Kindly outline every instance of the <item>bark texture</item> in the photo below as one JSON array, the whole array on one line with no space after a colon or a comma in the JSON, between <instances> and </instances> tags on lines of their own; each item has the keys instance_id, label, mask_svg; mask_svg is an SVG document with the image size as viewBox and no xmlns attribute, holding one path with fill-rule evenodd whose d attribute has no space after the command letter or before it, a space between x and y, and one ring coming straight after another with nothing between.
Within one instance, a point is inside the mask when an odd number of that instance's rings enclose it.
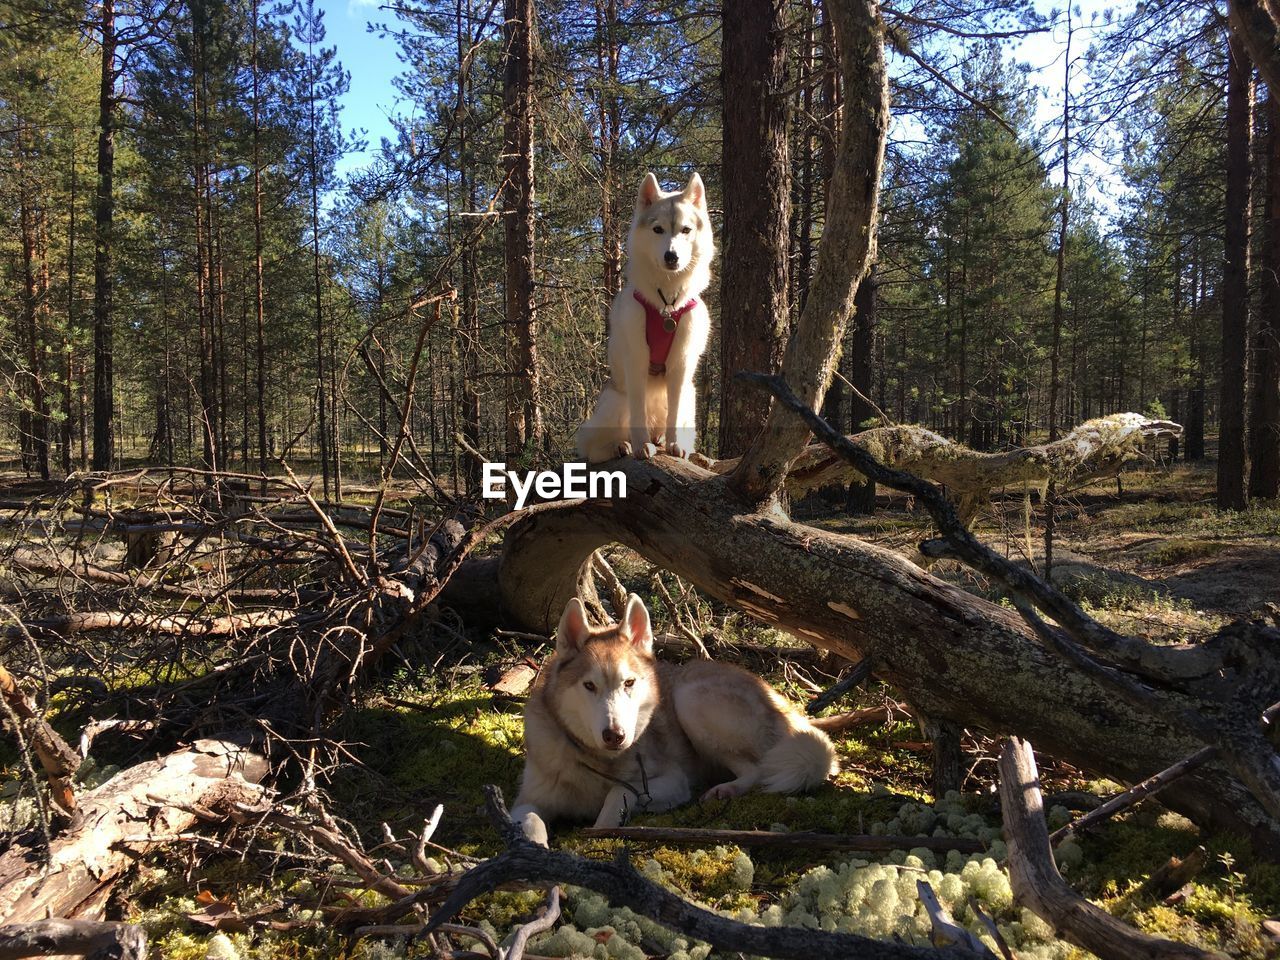
<instances>
[{"instance_id":1,"label":"bark texture","mask_svg":"<svg viewBox=\"0 0 1280 960\"><path fill-rule=\"evenodd\" d=\"M719 448L722 456L742 454L758 431L769 407L769 397L733 379L739 371L774 372L781 361L788 307L788 254L790 243L790 167L787 134L788 105L787 86L786 4L778 0L744 0L725 10L722 25L723 183L733 188L724 190L723 253L720 275L722 384Z\"/></svg>"},{"instance_id":2,"label":"bark texture","mask_svg":"<svg viewBox=\"0 0 1280 960\"><path fill-rule=\"evenodd\" d=\"M826 200L826 223L806 304L786 348L781 368L784 377L810 409L820 408L853 307L855 293L874 258L874 237L889 111L888 85L884 62L883 27L876 2L855 1L828 4L840 51L844 93L841 137ZM782 486L791 460L804 450L809 431L775 403L759 433L731 477L731 488L745 500L759 504L772 498Z\"/></svg>"},{"instance_id":3,"label":"bark texture","mask_svg":"<svg viewBox=\"0 0 1280 960\"><path fill-rule=\"evenodd\" d=\"M1231 32L1228 39L1227 152L1225 216L1225 241L1222 294L1219 458L1217 466L1217 503L1223 509L1242 509L1246 506L1245 419L1246 356L1248 335L1250 158L1252 122L1252 65L1237 33Z\"/></svg>"},{"instance_id":4,"label":"bark texture","mask_svg":"<svg viewBox=\"0 0 1280 960\"><path fill-rule=\"evenodd\" d=\"M518 457L527 445L539 446L542 438L537 350L538 326L534 282L534 256L535 226L534 216L533 109L534 5L532 0L504 0L504 153L506 160L506 180L504 190L506 321L508 325L510 371L507 413L507 458Z\"/></svg>"},{"instance_id":5,"label":"bark texture","mask_svg":"<svg viewBox=\"0 0 1280 960\"><path fill-rule=\"evenodd\" d=\"M1250 422L1250 461L1249 497L1271 499L1280 496L1280 103L1274 91L1268 97L1266 114L1268 126L1267 184L1264 212L1265 223L1260 276L1259 318L1253 353L1254 374Z\"/></svg>"},{"instance_id":6,"label":"bark texture","mask_svg":"<svg viewBox=\"0 0 1280 960\"><path fill-rule=\"evenodd\" d=\"M28 924L0 926L0 960L14 960L25 957L83 955L95 960L146 960L148 941L144 928L138 925L116 922L69 921L53 919Z\"/></svg>"},{"instance_id":7,"label":"bark texture","mask_svg":"<svg viewBox=\"0 0 1280 960\"><path fill-rule=\"evenodd\" d=\"M850 430L857 433L866 426L866 422L877 415L870 400L874 362L874 348L878 317L874 267L858 289L855 299L854 329L852 339L850 421ZM847 509L852 513L871 513L875 507L876 485L860 477L850 478L847 499ZM788 475L789 486L796 475L796 463Z\"/></svg>"},{"instance_id":8,"label":"bark texture","mask_svg":"<svg viewBox=\"0 0 1280 960\"><path fill-rule=\"evenodd\" d=\"M114 0L103 0L100 17L101 67L99 98L99 132L97 152L97 182L95 200L95 238L93 331L94 353L93 422L93 445L92 466L94 470L110 470L114 457L113 327L112 323L114 268L113 263L114 241L113 229L114 211L113 175L114 171L114 135L116 104L115 87L116 32Z\"/></svg>"}]
</instances>

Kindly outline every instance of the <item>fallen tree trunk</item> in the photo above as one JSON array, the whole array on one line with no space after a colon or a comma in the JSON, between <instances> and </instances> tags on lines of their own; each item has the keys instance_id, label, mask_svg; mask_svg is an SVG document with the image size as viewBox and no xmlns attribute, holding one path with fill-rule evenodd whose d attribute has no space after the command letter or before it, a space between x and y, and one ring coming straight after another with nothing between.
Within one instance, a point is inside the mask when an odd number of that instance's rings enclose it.
<instances>
[{"instance_id":1,"label":"fallen tree trunk","mask_svg":"<svg viewBox=\"0 0 1280 960\"><path fill-rule=\"evenodd\" d=\"M1280 856L1280 765L1258 726L1263 712L1280 698L1280 663L1274 655L1275 633L1253 624L1229 628L1204 647L1162 648L1088 624L1078 607L1061 597L1051 614L1069 630L1084 630L1100 657L1082 654L1031 613L1028 619L941 581L902 556L854 538L791 522L778 500L790 470L806 455L812 426L776 402L759 437L728 476L676 459L614 461L608 468L625 472L627 497L545 504L518 515L506 536L500 563L477 566L466 581L490 602L495 592L481 582L496 575L498 597L508 616L525 629L547 634L557 621L594 549L617 541L731 606L854 662L870 657L876 677L895 686L925 717L998 733L1016 732L1075 765L1134 783L1187 757L1229 729L1241 736L1214 761L1167 787L1164 802L1210 827L1251 838L1256 851ZM819 407L849 307L872 250L887 112L882 25L876 5L849 0L829 4L845 83L840 142L827 196L841 214L826 225L810 296L789 343L782 368L805 411ZM1110 449L1125 449L1148 429L1173 428L1131 414L1103 419L1026 459L1024 468L1066 477L1111 464ZM862 471L875 470L875 460L859 450L853 459Z\"/></svg>"},{"instance_id":2,"label":"fallen tree trunk","mask_svg":"<svg viewBox=\"0 0 1280 960\"><path fill-rule=\"evenodd\" d=\"M9 960L37 956L88 956L92 960L146 960L148 940L145 930L139 925L117 922L71 921L55 919L0 927L0 960Z\"/></svg>"},{"instance_id":3,"label":"fallen tree trunk","mask_svg":"<svg viewBox=\"0 0 1280 960\"><path fill-rule=\"evenodd\" d=\"M262 793L254 785L268 773L267 760L243 746L226 740L201 740L182 750L127 769L93 791L83 794L72 826L53 840L44 869L39 865L47 858L37 838L27 835L15 837L0 859L0 922L10 924L32 923L49 917L94 919L101 913L102 892L129 870L140 856L193 826L197 819L193 809L220 809L231 801L256 802Z\"/></svg>"},{"instance_id":4,"label":"fallen tree trunk","mask_svg":"<svg viewBox=\"0 0 1280 960\"><path fill-rule=\"evenodd\" d=\"M297 611L280 608L220 616L209 616L197 614L153 614L146 612L102 611L68 614L0 627L0 638L19 638L28 633L54 633L62 636L105 630L209 637L233 635L243 631L279 626L297 615Z\"/></svg>"},{"instance_id":5,"label":"fallen tree trunk","mask_svg":"<svg viewBox=\"0 0 1280 960\"><path fill-rule=\"evenodd\" d=\"M985 502L990 492L1004 486L1042 486L1053 480L1063 486L1113 477L1125 464L1141 456L1145 443L1181 435L1181 425L1168 421L1151 419L1132 413L1123 413L1087 421L1053 443L990 453L975 451L921 426L908 425L874 428L851 436L849 440L869 452L884 465L945 485L953 499L972 497ZM792 498L833 485L846 485L866 478L825 444L816 443L808 445L794 462L786 479L786 490ZM727 474L737 466L737 460L714 461L713 472Z\"/></svg>"},{"instance_id":6,"label":"fallen tree trunk","mask_svg":"<svg viewBox=\"0 0 1280 960\"><path fill-rule=\"evenodd\" d=\"M523 628L546 634L554 626L576 583L579 570L597 547L620 542L723 602L853 661L871 657L875 676L902 691L926 715L997 733L1015 732L1077 766L1135 783L1197 751L1203 744L1188 732L1170 727L1162 716L1122 700L1107 683L1070 667L1040 642L1018 614L938 579L896 553L850 537L794 523L779 510L749 513L727 488L726 479L685 462L661 456L655 462L617 461L609 466L626 472L628 496L611 501L577 501L541 505L527 511L508 531L500 564L477 567L477 575L496 573L503 611ZM1211 763L1167 787L1164 802L1207 826L1251 837L1257 850L1280 855L1280 827L1242 783ZM1258 715L1279 697L1275 663L1241 663L1223 685L1235 698L1250 697ZM1211 717L1223 708L1223 695L1200 702L1172 691L1153 690L1172 705Z\"/></svg>"}]
</instances>

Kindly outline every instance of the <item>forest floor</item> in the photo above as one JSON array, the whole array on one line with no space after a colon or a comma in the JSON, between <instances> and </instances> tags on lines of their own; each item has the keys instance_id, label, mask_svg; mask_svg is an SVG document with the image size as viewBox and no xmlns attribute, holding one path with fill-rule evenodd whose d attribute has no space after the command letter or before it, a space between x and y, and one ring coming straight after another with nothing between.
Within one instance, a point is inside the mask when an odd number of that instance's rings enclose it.
<instances>
[{"instance_id":1,"label":"forest floor","mask_svg":"<svg viewBox=\"0 0 1280 960\"><path fill-rule=\"evenodd\" d=\"M1021 960L1087 957L1011 901L993 792L996 743L983 735L966 734L964 744L969 765L962 792L935 803L929 796L930 756L917 723L906 713L838 740L842 773L811 796L756 795L637 819L637 823L766 830L949 835L979 838L989 845L985 854L934 856L920 849L882 857L820 851L776 853L634 845L634 861L645 874L712 908L768 924L810 924L927 944L928 928L915 894L915 879L925 875L957 918L978 931L969 896L990 913ZM404 659L345 714L339 733L351 752L327 785L331 806L371 848L381 843L383 821L398 835L418 828L439 802L446 811L435 840L460 854L483 856L498 850L498 837L483 815L481 787L494 782L512 797L521 765L521 694L499 690L506 670L547 650L546 644L466 631L466 624L445 621L401 650ZM1122 630L1168 641L1200 638L1231 617L1275 615L1280 597L1280 503L1227 515L1214 508L1212 464L1126 472L1119 492L1115 480L1074 491L1059 512L1054 578L1099 618ZM344 877L289 854L268 835L230 837L222 851L198 844L149 857L114 904L118 914L147 924L163 958L214 958L412 957L429 955L428 946L397 939L352 943L328 930L321 917L303 906ZM1280 914L1280 866L1257 860L1237 838L1203 835L1189 821L1151 801L1058 848L1059 865L1075 888L1141 928L1249 959L1276 955L1263 922ZM709 602L664 574L665 601L651 568L620 548L610 557L626 584L648 600L659 630L679 624L703 637L714 656L742 660L801 703L832 682L841 665ZM705 949L584 891L569 890L562 927L529 947L534 956L704 958ZM928 524L903 498L884 499L873 517L849 517L815 497L796 507L797 519L849 532L910 553ZM1039 508L1011 490L978 525L983 537L1040 568L1043 550ZM501 937L543 902L540 891L494 894L471 905L465 917ZM279 901L294 921L317 921L313 928L278 932L264 923L218 932L206 922L210 902L242 914ZM1208 864L1188 887L1154 896L1142 883L1172 855L1185 856L1200 845ZM1105 797L1121 787L1041 757L1046 792L1084 791ZM619 845L564 829L552 841L586 855L611 858ZM835 709L910 699L910 693L868 684ZM961 571L940 566L938 572L984 594L988 587ZM85 718L68 712L55 721L70 736ZM3 778L12 783L16 758L5 752ZM1074 814L1052 804L1052 826ZM437 852L443 867L461 858ZM378 902L376 895L351 893L362 902Z\"/></svg>"}]
</instances>

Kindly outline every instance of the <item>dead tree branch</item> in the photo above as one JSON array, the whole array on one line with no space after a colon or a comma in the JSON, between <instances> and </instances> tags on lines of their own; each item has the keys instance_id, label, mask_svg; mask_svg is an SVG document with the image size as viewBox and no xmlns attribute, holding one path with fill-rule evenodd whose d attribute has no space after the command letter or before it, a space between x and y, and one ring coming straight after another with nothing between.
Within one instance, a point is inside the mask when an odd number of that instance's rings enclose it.
<instances>
[{"instance_id":1,"label":"dead tree branch","mask_svg":"<svg viewBox=\"0 0 1280 960\"><path fill-rule=\"evenodd\" d=\"M624 906L678 932L711 944L716 950L762 956L810 960L814 957L856 956L863 960L973 960L974 953L954 947L940 950L878 940L854 934L845 934L795 927L761 927L730 920L684 900L638 873L624 855L610 863L593 861L568 853L549 850L526 839L509 817L500 789L492 785L485 787L487 810L507 845L504 852L476 866L460 878L454 891L436 911L423 931L429 933L454 916L471 901L511 880L541 881L582 886L602 894L615 908Z\"/></svg>"},{"instance_id":2,"label":"dead tree branch","mask_svg":"<svg viewBox=\"0 0 1280 960\"><path fill-rule=\"evenodd\" d=\"M1008 588L1021 614L1042 641L1080 671L1099 680L1130 703L1163 716L1165 723L1186 731L1218 751L1219 756L1273 818L1280 818L1280 761L1265 731L1264 713L1280 693L1280 672L1273 654L1280 632L1255 623L1229 625L1205 643L1164 647L1117 633L1098 623L1056 588L986 547L964 527L952 506L932 484L906 473L887 468L849 441L802 403L779 378L751 374L744 377L769 389L782 406L796 413L817 436L872 480L915 495L926 506L946 541L930 550L930 542L922 545L923 552L956 557ZM1037 608L1053 617L1059 627L1047 625L1036 612Z\"/></svg>"},{"instance_id":3,"label":"dead tree branch","mask_svg":"<svg viewBox=\"0 0 1280 960\"><path fill-rule=\"evenodd\" d=\"M1050 924L1063 937L1107 960L1223 960L1220 954L1143 934L1076 894L1063 879L1055 866L1047 832L1037 770L1029 743L1011 737L1005 741L999 760L999 789L1004 817L1010 879L1016 899Z\"/></svg>"},{"instance_id":4,"label":"dead tree branch","mask_svg":"<svg viewBox=\"0 0 1280 960\"><path fill-rule=\"evenodd\" d=\"M21 727L19 731L36 755L48 779L52 798L59 808L69 813L76 809L76 799L72 783L81 760L75 752L44 718L42 713L4 666L0 663L0 694L13 717Z\"/></svg>"},{"instance_id":5,"label":"dead tree branch","mask_svg":"<svg viewBox=\"0 0 1280 960\"><path fill-rule=\"evenodd\" d=\"M1050 835L1050 843L1055 845L1070 836L1101 823L1130 808L1149 796L1155 795L1177 779L1206 764L1217 755L1216 747L1205 747L1174 765L1148 778L1101 804L1081 817L1063 826Z\"/></svg>"}]
</instances>

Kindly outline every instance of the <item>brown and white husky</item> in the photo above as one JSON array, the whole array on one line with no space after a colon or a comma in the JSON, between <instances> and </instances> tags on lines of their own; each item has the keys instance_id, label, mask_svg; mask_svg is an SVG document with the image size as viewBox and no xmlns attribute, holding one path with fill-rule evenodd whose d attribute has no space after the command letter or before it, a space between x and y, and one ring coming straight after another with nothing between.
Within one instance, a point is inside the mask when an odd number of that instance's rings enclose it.
<instances>
[{"instance_id":1,"label":"brown and white husky","mask_svg":"<svg viewBox=\"0 0 1280 960\"><path fill-rule=\"evenodd\" d=\"M574 597L565 608L558 630L556 651L541 670L525 708L525 766L512 815L530 839L547 844L547 822L556 819L594 820L596 827L619 826L632 811L658 812L683 804L700 792L704 798L727 799L757 787L768 792L790 793L818 786L837 769L834 749L828 737L760 678L736 666L709 661L672 665L655 659L649 615L642 601L632 593L620 624L602 628L590 628L583 603Z\"/></svg>"}]
</instances>

